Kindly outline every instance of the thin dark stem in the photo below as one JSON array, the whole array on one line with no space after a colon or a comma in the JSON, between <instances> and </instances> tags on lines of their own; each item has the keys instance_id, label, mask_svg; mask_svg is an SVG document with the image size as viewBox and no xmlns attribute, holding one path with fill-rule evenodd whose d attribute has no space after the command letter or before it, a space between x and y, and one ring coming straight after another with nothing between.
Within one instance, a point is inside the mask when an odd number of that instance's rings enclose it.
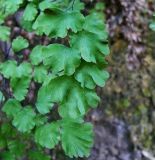
<instances>
[{"instance_id":1,"label":"thin dark stem","mask_svg":"<svg viewBox=\"0 0 155 160\"><path fill-rule=\"evenodd\" d=\"M5 55L5 59L8 59L10 52L12 46L10 44L10 46L7 50Z\"/></svg>"}]
</instances>

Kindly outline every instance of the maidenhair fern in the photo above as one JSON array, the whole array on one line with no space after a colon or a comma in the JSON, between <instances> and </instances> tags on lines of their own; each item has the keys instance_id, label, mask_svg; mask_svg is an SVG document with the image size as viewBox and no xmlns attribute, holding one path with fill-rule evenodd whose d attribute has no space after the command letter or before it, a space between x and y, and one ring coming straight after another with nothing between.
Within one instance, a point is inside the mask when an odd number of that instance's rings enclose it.
<instances>
[{"instance_id":1,"label":"maidenhair fern","mask_svg":"<svg viewBox=\"0 0 155 160\"><path fill-rule=\"evenodd\" d=\"M100 100L95 91L96 86L103 87L109 75L105 68L107 64L105 57L109 54L109 50L107 38L107 33L102 13L94 9L88 13L84 13L84 4L78 0L27 0L0 0L0 40L11 42L12 50L15 56L11 56L9 59L5 59L0 65L0 72L4 80L9 82L10 90L11 94L6 97L0 91L0 99L3 104L2 110L15 128L19 131L20 135L23 139L29 135L35 141L37 145L51 149L60 143L67 156L71 157L81 157L88 156L93 143L93 129L91 124L84 122L84 117L91 108L97 107ZM38 36L43 37L48 37L50 43L47 45L39 44L35 46L29 45L32 43L20 35L12 39L9 35L11 29L5 25L5 20L8 16L19 12L23 12L20 18L20 24L27 32L32 31ZM7 143L9 151L1 155L4 160L6 156L13 156L15 159L21 156L24 149L20 152L15 141ZM39 150L35 152L29 151L29 157L31 160L36 159L40 160L39 157L43 160L49 160L48 156L41 157L43 152ZM27 61L21 59L20 52L27 48L31 50ZM28 102L27 98L32 84L36 85L34 90L33 101ZM57 112L54 108L58 106L58 113L60 118L57 120L51 120L50 115L53 112ZM15 154L11 151L12 147L19 152L19 154Z\"/></svg>"}]
</instances>

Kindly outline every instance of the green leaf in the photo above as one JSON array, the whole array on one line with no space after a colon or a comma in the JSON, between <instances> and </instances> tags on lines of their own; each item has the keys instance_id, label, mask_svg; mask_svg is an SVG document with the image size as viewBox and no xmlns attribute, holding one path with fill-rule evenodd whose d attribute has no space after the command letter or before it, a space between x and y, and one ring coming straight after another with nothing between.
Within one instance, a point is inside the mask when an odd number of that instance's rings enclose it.
<instances>
[{"instance_id":1,"label":"green leaf","mask_svg":"<svg viewBox=\"0 0 155 160\"><path fill-rule=\"evenodd\" d=\"M72 0L69 6L69 9L74 11L81 12L79 11L84 10L84 6L85 4L79 0L75 0L74 4L73 6L73 2Z\"/></svg>"},{"instance_id":2,"label":"green leaf","mask_svg":"<svg viewBox=\"0 0 155 160\"><path fill-rule=\"evenodd\" d=\"M93 144L93 132L92 125L88 123L80 123L80 122L67 119L68 120L62 120L62 127L61 134L62 146L65 152L65 154L72 158L73 157L84 157L84 156L88 157L90 153L90 150Z\"/></svg>"},{"instance_id":3,"label":"green leaf","mask_svg":"<svg viewBox=\"0 0 155 160\"><path fill-rule=\"evenodd\" d=\"M1 150L7 147L7 143L5 138L4 135L3 136L0 132L0 150Z\"/></svg>"},{"instance_id":4,"label":"green leaf","mask_svg":"<svg viewBox=\"0 0 155 160\"><path fill-rule=\"evenodd\" d=\"M21 132L30 132L30 130L34 128L35 124L35 121L34 120L36 115L32 108L30 106L26 106L26 107L19 111L14 118L12 123L13 123L14 126Z\"/></svg>"},{"instance_id":5,"label":"green leaf","mask_svg":"<svg viewBox=\"0 0 155 160\"><path fill-rule=\"evenodd\" d=\"M60 9L65 11L68 10L68 11L71 10L75 11L79 11L83 9L84 9L84 3L81 3L80 0L76 0L74 3L74 7L73 5L73 1L67 0L62 0L52 1L51 3L51 0L47 0L42 2L39 4L39 7L42 12L43 11L48 9L53 10Z\"/></svg>"},{"instance_id":6,"label":"green leaf","mask_svg":"<svg viewBox=\"0 0 155 160\"><path fill-rule=\"evenodd\" d=\"M9 60L5 62L0 64L0 71L3 75L6 79L7 78L13 77L15 77L13 76L17 74L16 70L17 62L13 60Z\"/></svg>"},{"instance_id":7,"label":"green leaf","mask_svg":"<svg viewBox=\"0 0 155 160\"><path fill-rule=\"evenodd\" d=\"M43 58L43 56L44 56L42 51L44 47L40 45L38 45L34 48L33 49L30 55L31 64L32 63L33 65L37 65L42 62Z\"/></svg>"},{"instance_id":8,"label":"green leaf","mask_svg":"<svg viewBox=\"0 0 155 160\"><path fill-rule=\"evenodd\" d=\"M9 40L10 32L10 28L5 26L0 26L0 40L3 41L8 41Z\"/></svg>"},{"instance_id":9,"label":"green leaf","mask_svg":"<svg viewBox=\"0 0 155 160\"><path fill-rule=\"evenodd\" d=\"M5 8L5 13L6 11L7 15L10 15L16 12L18 9L21 3L22 5L23 1L24 0L5 0L3 5Z\"/></svg>"},{"instance_id":10,"label":"green leaf","mask_svg":"<svg viewBox=\"0 0 155 160\"><path fill-rule=\"evenodd\" d=\"M20 101L24 100L26 95L27 95L29 86L31 79L31 77L24 77L20 78L15 78L11 79L10 85L12 89L14 97L18 100Z\"/></svg>"},{"instance_id":11,"label":"green leaf","mask_svg":"<svg viewBox=\"0 0 155 160\"><path fill-rule=\"evenodd\" d=\"M25 76L25 77L29 77L32 72L32 68L31 64L27 62L24 62L20 64L16 69L16 74L12 77L17 78L15 77L20 78L21 78Z\"/></svg>"},{"instance_id":12,"label":"green leaf","mask_svg":"<svg viewBox=\"0 0 155 160\"><path fill-rule=\"evenodd\" d=\"M95 34L89 32L83 31L75 35L70 36L70 43L71 47L72 47L80 51L81 55L84 60L88 62L92 62L96 63L95 53L101 52L102 53L104 54L102 55L108 55L109 53L109 49L108 44L104 42L104 43L100 41L100 38Z\"/></svg>"},{"instance_id":13,"label":"green leaf","mask_svg":"<svg viewBox=\"0 0 155 160\"><path fill-rule=\"evenodd\" d=\"M18 37L17 38L13 40L12 45L13 50L16 52L18 52L22 50L23 49L27 48L29 45L28 40L24 39L24 38L20 36Z\"/></svg>"},{"instance_id":14,"label":"green leaf","mask_svg":"<svg viewBox=\"0 0 155 160\"><path fill-rule=\"evenodd\" d=\"M43 11L47 9L58 9L61 5L62 4L61 1L52 1L52 2L49 0L45 0L47 1L43 1L39 4L39 8L42 12Z\"/></svg>"},{"instance_id":15,"label":"green leaf","mask_svg":"<svg viewBox=\"0 0 155 160\"><path fill-rule=\"evenodd\" d=\"M39 83L43 83L44 82L46 78L48 73L47 74L47 69L43 66L38 66L34 68L34 70L33 77L35 81Z\"/></svg>"},{"instance_id":16,"label":"green leaf","mask_svg":"<svg viewBox=\"0 0 155 160\"><path fill-rule=\"evenodd\" d=\"M83 21L84 19L83 15L78 12L65 12L58 10L55 11L51 13L53 14L43 13L42 11L36 20L33 26L33 29L37 31L38 33L42 35L44 33L48 36L55 38L53 37L59 37L63 38L67 36L67 33L69 29L76 33L77 32L81 30L82 28Z\"/></svg>"},{"instance_id":17,"label":"green leaf","mask_svg":"<svg viewBox=\"0 0 155 160\"><path fill-rule=\"evenodd\" d=\"M12 128L11 124L7 122L6 122L2 124L0 128L0 132L4 135L8 137L11 136L12 136L13 131ZM17 110L16 114L18 112ZM12 116L14 116L13 114ZM14 111L14 113L15 113L15 112Z\"/></svg>"},{"instance_id":18,"label":"green leaf","mask_svg":"<svg viewBox=\"0 0 155 160\"><path fill-rule=\"evenodd\" d=\"M61 76L61 73L59 74L60 73L56 74L49 73L47 77L46 76L46 80L43 82L43 86L47 86L51 80L59 76Z\"/></svg>"},{"instance_id":19,"label":"green leaf","mask_svg":"<svg viewBox=\"0 0 155 160\"><path fill-rule=\"evenodd\" d=\"M50 123L52 124L47 124L41 127L36 129L35 136L35 141L41 145L41 146L51 149L55 147L55 145L59 144L58 143L60 138L59 137L59 124L57 123Z\"/></svg>"},{"instance_id":20,"label":"green leaf","mask_svg":"<svg viewBox=\"0 0 155 160\"><path fill-rule=\"evenodd\" d=\"M33 32L32 25L32 21L27 21L22 18L20 21L20 24L25 31L29 32Z\"/></svg>"},{"instance_id":21,"label":"green leaf","mask_svg":"<svg viewBox=\"0 0 155 160\"><path fill-rule=\"evenodd\" d=\"M107 41L108 35L108 34L105 23L104 24L104 19L103 14L100 14L96 12L92 13L90 15L86 16L84 26L83 24L83 29L87 31L88 32L94 33L95 35L99 37L100 40Z\"/></svg>"},{"instance_id":22,"label":"green leaf","mask_svg":"<svg viewBox=\"0 0 155 160\"><path fill-rule=\"evenodd\" d=\"M36 103L37 108L42 108L41 107L45 109L49 107L48 105L52 103L56 103L60 104L59 111L60 115L63 117L67 117L76 118L80 116L82 116L86 113L90 106L96 107L98 105L99 99L95 92L81 87L79 85L74 79L64 76L57 78L51 80L49 84L49 85L41 87L41 88L38 93L37 104ZM45 104L48 102L44 99L48 97L49 104Z\"/></svg>"},{"instance_id":23,"label":"green leaf","mask_svg":"<svg viewBox=\"0 0 155 160\"><path fill-rule=\"evenodd\" d=\"M0 153L0 158L3 160L16 160L14 155L8 151L3 151L5 152Z\"/></svg>"},{"instance_id":24,"label":"green leaf","mask_svg":"<svg viewBox=\"0 0 155 160\"><path fill-rule=\"evenodd\" d=\"M64 72L64 74L68 75L72 75L75 71L75 70L80 64L80 58L81 60L80 54L79 52L75 50L64 46L65 45L57 44L52 44L47 47L43 49L43 52L45 57L43 61L44 65L50 66L52 70L53 73Z\"/></svg>"},{"instance_id":25,"label":"green leaf","mask_svg":"<svg viewBox=\"0 0 155 160\"><path fill-rule=\"evenodd\" d=\"M51 160L50 156L44 156L44 148L52 149L61 142L64 152L71 158L88 156L93 143L93 132L92 125L88 123L84 123L84 117L90 108L97 107L100 99L95 92L95 86L103 87L109 75L105 70L106 64L106 55L109 54L108 37L106 26L104 22L104 17L100 12L104 9L101 3L87 11L84 8L84 3L79 0L4 0L0 0L0 24L0 31L7 17L14 15L20 21L18 25L30 32L41 36L41 41L33 40L30 44L24 37L18 36L12 43L12 48L14 52L23 52L27 48L32 51L28 60L24 61L24 57L19 55L11 57L13 60L6 60L0 64L0 72L3 77L7 79L11 95L14 99L9 99L1 109L8 116L5 123L11 126L0 126L0 153L0 159L7 160L24 159L23 155L28 151L27 157L25 157L31 160ZM31 95L31 80L36 83L35 90L35 95L32 96L33 102L31 102L35 108L28 106L27 97ZM10 28L4 28L0 34L0 39L9 40ZM60 120L52 122L56 117L50 116L50 111L57 109ZM37 144L31 146L30 141L34 139ZM0 100L4 101L1 92L0 93ZM36 45L32 50L34 41ZM34 113L37 108L38 114ZM7 148L8 152L3 151ZM58 108L53 107L55 104ZM27 150L31 148L32 151Z\"/></svg>"},{"instance_id":26,"label":"green leaf","mask_svg":"<svg viewBox=\"0 0 155 160\"><path fill-rule=\"evenodd\" d=\"M22 108L21 105L17 100L13 99L9 99L4 105L2 109L3 113L4 111L8 117L15 117L16 115L21 109Z\"/></svg>"},{"instance_id":27,"label":"green leaf","mask_svg":"<svg viewBox=\"0 0 155 160\"><path fill-rule=\"evenodd\" d=\"M11 153L17 157L21 158L24 154L25 144L24 143L19 141L20 140L12 140L8 141L8 148L10 152Z\"/></svg>"},{"instance_id":28,"label":"green leaf","mask_svg":"<svg viewBox=\"0 0 155 160\"><path fill-rule=\"evenodd\" d=\"M100 68L100 69L104 69L108 67L108 63L106 59L106 56L103 56L103 54L99 52L96 52L95 57L97 64L96 62L96 66Z\"/></svg>"},{"instance_id":29,"label":"green leaf","mask_svg":"<svg viewBox=\"0 0 155 160\"><path fill-rule=\"evenodd\" d=\"M64 118L69 117L75 119L81 117L83 117L87 112L90 108L91 105L91 107L95 107L97 106L100 99L99 98L94 91L89 90L80 88L79 85L76 84L72 85L71 83L72 90L71 88L68 92L68 96L66 96L64 100L60 105L58 109L60 115Z\"/></svg>"},{"instance_id":30,"label":"green leaf","mask_svg":"<svg viewBox=\"0 0 155 160\"><path fill-rule=\"evenodd\" d=\"M26 21L33 21L35 18L38 12L35 4L31 3L29 3L26 7L26 8L23 15L23 19Z\"/></svg>"},{"instance_id":31,"label":"green leaf","mask_svg":"<svg viewBox=\"0 0 155 160\"><path fill-rule=\"evenodd\" d=\"M30 63L26 62L21 63L18 67L17 64L17 62L13 60L9 60L1 64L0 65L0 72L5 76L3 77L10 78L20 78L24 76L29 76L32 72L32 67Z\"/></svg>"},{"instance_id":32,"label":"green leaf","mask_svg":"<svg viewBox=\"0 0 155 160\"><path fill-rule=\"evenodd\" d=\"M4 24L5 18L6 15L5 15L3 11L5 7L3 6L3 2L4 0L3 1L1 0L0 3L1 7L2 5L0 12L0 25L3 24Z\"/></svg>"},{"instance_id":33,"label":"green leaf","mask_svg":"<svg viewBox=\"0 0 155 160\"><path fill-rule=\"evenodd\" d=\"M52 101L52 96L50 88L47 86L45 87L41 87L38 93L36 105L38 111L42 114L50 113L49 112L50 110L53 106L54 105Z\"/></svg>"},{"instance_id":34,"label":"green leaf","mask_svg":"<svg viewBox=\"0 0 155 160\"><path fill-rule=\"evenodd\" d=\"M109 78L109 74L108 72L104 70L100 70L95 64L90 64L86 63L84 64L79 68L78 69L75 74L75 77L78 82L80 82L82 87L86 87L90 89L94 89L96 86L97 85L101 87L103 87L105 85L105 81Z\"/></svg>"},{"instance_id":35,"label":"green leaf","mask_svg":"<svg viewBox=\"0 0 155 160\"><path fill-rule=\"evenodd\" d=\"M47 154L40 152L42 151L30 151L29 154L29 160L51 160L50 156L46 155Z\"/></svg>"},{"instance_id":36,"label":"green leaf","mask_svg":"<svg viewBox=\"0 0 155 160\"><path fill-rule=\"evenodd\" d=\"M38 114L37 116L36 114L35 121L36 126L40 126L46 123L48 119L46 118L48 117L44 116Z\"/></svg>"},{"instance_id":37,"label":"green leaf","mask_svg":"<svg viewBox=\"0 0 155 160\"><path fill-rule=\"evenodd\" d=\"M97 2L95 8L96 10L103 11L105 10L105 6L104 2Z\"/></svg>"}]
</instances>

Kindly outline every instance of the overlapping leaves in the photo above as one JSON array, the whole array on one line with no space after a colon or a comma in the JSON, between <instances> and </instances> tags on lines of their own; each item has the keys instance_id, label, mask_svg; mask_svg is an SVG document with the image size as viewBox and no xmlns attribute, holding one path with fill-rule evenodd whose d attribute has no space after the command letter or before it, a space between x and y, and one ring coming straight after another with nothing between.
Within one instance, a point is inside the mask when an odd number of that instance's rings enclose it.
<instances>
[{"instance_id":1,"label":"overlapping leaves","mask_svg":"<svg viewBox=\"0 0 155 160\"><path fill-rule=\"evenodd\" d=\"M83 122L83 118L89 109L97 106L100 100L95 91L95 87L98 86L103 87L109 76L108 72L105 69L106 61L105 57L109 52L107 37L107 33L102 14L94 12L85 17L81 12L84 6L79 0L75 1L65 0L52 1L48 0L44 1L36 1L30 0L25 4L23 0L10 1L6 0L5 5L9 3L7 7L7 14L15 12L22 4L26 6L22 17L23 25L24 28L28 28L37 34L42 36L46 35L50 38L55 38L56 42L61 42L61 44L57 43L50 44L46 46L38 45L32 49L29 62L23 62L19 64L14 60L9 60L1 64L0 65L0 72L5 78L9 80L12 94L12 98L6 101L3 107L3 112L11 119L13 126L17 128L19 132L29 132L34 133L35 142L44 147L51 149L61 142L63 148L66 154L70 157L81 157L88 156L93 143L92 125ZM28 41L22 37L18 37L12 41L12 47L14 52L19 52L28 47L29 45ZM31 81L35 82L37 87L35 100L32 105L28 103L26 99L31 82ZM58 113L62 119L57 121L51 122L48 121L48 113L52 112L55 104L58 106ZM0 38L5 41L9 39L9 29L4 27ZM29 155L30 159L36 159L36 153L35 152ZM45 159L49 159L49 157L41 156ZM59 38L65 38L60 40Z\"/></svg>"},{"instance_id":2,"label":"overlapping leaves","mask_svg":"<svg viewBox=\"0 0 155 160\"><path fill-rule=\"evenodd\" d=\"M21 104L15 99L9 99L5 104L3 107L3 112L5 112L6 113L8 117L13 118L13 122L12 123L19 131L24 132L29 132L35 125L35 120L34 120L36 115L32 108L33 107L27 106L24 108L22 108Z\"/></svg>"},{"instance_id":3,"label":"overlapping leaves","mask_svg":"<svg viewBox=\"0 0 155 160\"><path fill-rule=\"evenodd\" d=\"M91 64L84 63L86 64L81 65L81 66L77 71L75 74L75 76L76 80L80 82L82 87L85 87L90 89L94 89L96 86L96 84L101 87L103 87L104 86L106 81L109 77L109 75L107 71L99 69L96 65L89 63Z\"/></svg>"},{"instance_id":4,"label":"overlapping leaves","mask_svg":"<svg viewBox=\"0 0 155 160\"><path fill-rule=\"evenodd\" d=\"M70 157L79 157L88 156L90 151L90 147L91 147L93 143L92 139L93 139L92 125L88 123L84 123L81 121L77 120L73 120L68 118L69 119L64 119L55 123L47 124L37 129L35 134L35 138L36 142L37 142L43 146L52 149L50 148L54 148L56 144L58 144L61 139L62 142L62 146L66 154Z\"/></svg>"},{"instance_id":5,"label":"overlapping leaves","mask_svg":"<svg viewBox=\"0 0 155 160\"><path fill-rule=\"evenodd\" d=\"M74 32L76 33L77 31L81 30L81 26L84 19L83 15L77 12L68 12L64 13L64 12L60 10L56 10L58 11L53 12L53 14L41 12L40 14L33 25L33 29L37 31L37 33L41 34L41 36L44 32L47 36L54 37L59 37L63 38L68 35L67 34L68 30L70 29Z\"/></svg>"},{"instance_id":6,"label":"overlapping leaves","mask_svg":"<svg viewBox=\"0 0 155 160\"><path fill-rule=\"evenodd\" d=\"M37 106L39 112L43 114L47 112L48 113L53 103L57 103L60 104L59 112L62 117L66 117L77 118L80 116L84 116L90 106L96 107L99 101L99 98L94 91L84 88L80 87L78 83L73 79L66 76L62 76L62 77L57 78L50 81L50 83L46 86L44 86L39 90L38 94L38 98L36 106Z\"/></svg>"},{"instance_id":7,"label":"overlapping leaves","mask_svg":"<svg viewBox=\"0 0 155 160\"><path fill-rule=\"evenodd\" d=\"M32 68L30 63L26 62L24 62L19 65L17 65L17 62L13 60L8 60L0 65L0 73L2 73L4 77L8 79L10 78L10 85L12 89L14 97L18 100L20 101L24 100L26 95L27 95L28 90L31 80Z\"/></svg>"},{"instance_id":8,"label":"overlapping leaves","mask_svg":"<svg viewBox=\"0 0 155 160\"><path fill-rule=\"evenodd\" d=\"M27 48L29 45L28 41L22 37L20 36L18 37L17 38L13 40L12 45L13 50L16 52L18 52L22 50L23 49Z\"/></svg>"},{"instance_id":9,"label":"overlapping leaves","mask_svg":"<svg viewBox=\"0 0 155 160\"><path fill-rule=\"evenodd\" d=\"M45 66L49 66L52 70L52 72L57 73L62 71L67 75L72 75L75 71L75 70L80 64L80 58L81 60L80 53L78 51L71 48L69 48L59 44L53 44L43 49L44 59L43 58L43 63Z\"/></svg>"}]
</instances>

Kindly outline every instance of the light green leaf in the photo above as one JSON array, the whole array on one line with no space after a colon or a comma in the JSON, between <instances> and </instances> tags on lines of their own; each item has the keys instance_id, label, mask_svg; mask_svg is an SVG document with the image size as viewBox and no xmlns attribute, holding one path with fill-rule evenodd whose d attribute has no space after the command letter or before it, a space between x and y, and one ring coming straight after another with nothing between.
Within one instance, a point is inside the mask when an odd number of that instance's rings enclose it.
<instances>
[{"instance_id":1,"label":"light green leaf","mask_svg":"<svg viewBox=\"0 0 155 160\"><path fill-rule=\"evenodd\" d=\"M57 10L50 14L41 12L37 19L36 20L33 26L33 29L37 31L38 33L42 35L44 33L48 36L55 38L53 37L59 37L63 38L67 36L67 33L70 28L75 33L81 30L82 28L83 21L84 19L83 15L78 12L65 12L58 10Z\"/></svg>"},{"instance_id":2,"label":"light green leaf","mask_svg":"<svg viewBox=\"0 0 155 160\"><path fill-rule=\"evenodd\" d=\"M14 75L14 78L18 77L16 78L21 78L25 76L25 77L29 77L32 73L32 68L31 64L27 62L24 62L20 64L16 69L16 75Z\"/></svg>"},{"instance_id":3,"label":"light green leaf","mask_svg":"<svg viewBox=\"0 0 155 160\"><path fill-rule=\"evenodd\" d=\"M5 17L6 17L16 12L18 9L21 3L22 5L23 1L24 0L1 0L0 2L2 2L1 7L2 5L2 7L5 11L6 12L2 12L4 16Z\"/></svg>"},{"instance_id":4,"label":"light green leaf","mask_svg":"<svg viewBox=\"0 0 155 160\"><path fill-rule=\"evenodd\" d=\"M43 49L43 52L45 57L43 61L44 65L50 66L52 70L53 73L64 72L64 74L68 75L72 75L75 71L75 70L80 64L80 58L81 60L80 54L79 52L75 50L64 46L65 45L57 44L52 44L47 47Z\"/></svg>"},{"instance_id":5,"label":"light green leaf","mask_svg":"<svg viewBox=\"0 0 155 160\"><path fill-rule=\"evenodd\" d=\"M47 74L47 69L43 66L38 66L34 68L34 70L33 77L35 81L39 83L43 83L44 82L46 78L48 73Z\"/></svg>"},{"instance_id":6,"label":"light green leaf","mask_svg":"<svg viewBox=\"0 0 155 160\"><path fill-rule=\"evenodd\" d=\"M16 116L17 113L22 109L21 105L17 100L13 99L9 99L4 105L2 109L2 111L6 113L7 116L11 118Z\"/></svg>"},{"instance_id":7,"label":"light green leaf","mask_svg":"<svg viewBox=\"0 0 155 160\"><path fill-rule=\"evenodd\" d=\"M8 41L9 40L10 32L10 28L5 26L0 26L0 40L3 41Z\"/></svg>"},{"instance_id":8,"label":"light green leaf","mask_svg":"<svg viewBox=\"0 0 155 160\"><path fill-rule=\"evenodd\" d=\"M41 87L41 88L38 93L37 103L36 106L40 108L42 107L44 109L48 108L48 105L52 103L56 103L60 104L59 108L59 112L62 117L67 117L76 118L80 116L82 116L88 111L89 107L90 106L95 107L98 105L99 99L95 92L81 87L79 85L75 80L66 76L62 76L51 80L49 84L49 85ZM47 103L45 99L48 97L48 101L50 102L47 106L46 102Z\"/></svg>"},{"instance_id":9,"label":"light green leaf","mask_svg":"<svg viewBox=\"0 0 155 160\"><path fill-rule=\"evenodd\" d=\"M26 7L26 8L23 15L23 19L26 21L33 21L35 18L38 12L35 4L31 3L29 3Z\"/></svg>"},{"instance_id":10,"label":"light green leaf","mask_svg":"<svg viewBox=\"0 0 155 160\"><path fill-rule=\"evenodd\" d=\"M47 124L41 127L36 129L35 136L35 141L41 145L41 146L51 149L55 147L55 145L59 144L58 143L60 138L59 137L59 124L57 123L50 123L52 124Z\"/></svg>"},{"instance_id":11,"label":"light green leaf","mask_svg":"<svg viewBox=\"0 0 155 160\"><path fill-rule=\"evenodd\" d=\"M81 117L83 117L90 108L91 107L95 107L97 106L100 99L99 98L94 91L89 90L80 88L76 83L70 87L72 87L73 88L68 91L68 95L60 105L58 109L60 115L64 118L69 117L75 119Z\"/></svg>"},{"instance_id":12,"label":"light green leaf","mask_svg":"<svg viewBox=\"0 0 155 160\"><path fill-rule=\"evenodd\" d=\"M97 85L101 87L103 87L105 85L105 81L109 78L109 73L107 71L99 69L95 64L87 63L82 65L81 65L80 69L79 67L75 74L75 77L78 82L80 82L82 87L86 87L90 89L94 89L96 86Z\"/></svg>"},{"instance_id":13,"label":"light green leaf","mask_svg":"<svg viewBox=\"0 0 155 160\"><path fill-rule=\"evenodd\" d=\"M85 4L81 1L79 0L75 0L74 2L74 6L73 3L73 2L72 0L68 7L69 9L74 11L81 12L79 11L84 10L84 6Z\"/></svg>"},{"instance_id":14,"label":"light green leaf","mask_svg":"<svg viewBox=\"0 0 155 160\"><path fill-rule=\"evenodd\" d=\"M73 121L68 119L66 120L62 120L62 128L61 132L62 136L61 138L62 142L62 146L65 152L65 154L72 158L75 157L84 157L84 156L88 157L90 153L90 150L93 144L93 132L92 125L88 123L82 123L75 121Z\"/></svg>"},{"instance_id":15,"label":"light green leaf","mask_svg":"<svg viewBox=\"0 0 155 160\"><path fill-rule=\"evenodd\" d=\"M22 50L23 49L27 48L29 45L29 44L28 40L24 39L24 38L20 36L18 37L17 38L13 40L12 45L13 50L16 52L18 52Z\"/></svg>"},{"instance_id":16,"label":"light green leaf","mask_svg":"<svg viewBox=\"0 0 155 160\"><path fill-rule=\"evenodd\" d=\"M40 126L44 124L48 121L48 118L45 116L43 116L39 114L37 116L36 114L35 121L36 126Z\"/></svg>"},{"instance_id":17,"label":"light green leaf","mask_svg":"<svg viewBox=\"0 0 155 160\"><path fill-rule=\"evenodd\" d=\"M44 47L40 45L37 45L34 49L33 47L32 53L31 51L30 58L31 62L33 65L37 65L42 62L44 56L42 50Z\"/></svg>"},{"instance_id":18,"label":"light green leaf","mask_svg":"<svg viewBox=\"0 0 155 160\"><path fill-rule=\"evenodd\" d=\"M99 37L95 34L89 32L83 31L75 35L70 36L70 41L71 47L72 47L80 51L81 55L84 60L88 62L92 62L96 63L95 53L101 52L102 53L104 54L102 55L106 55L110 53L109 48L107 43L103 43L101 42Z\"/></svg>"},{"instance_id":19,"label":"light green leaf","mask_svg":"<svg viewBox=\"0 0 155 160\"><path fill-rule=\"evenodd\" d=\"M66 11L66 10L68 11L70 10L75 11L79 11L83 9L84 9L84 3L81 3L80 0L76 0L74 3L74 4L73 6L73 1L67 0L62 0L52 1L51 3L51 0L47 0L42 2L39 4L39 7L42 12L43 11L47 9L53 10L60 9Z\"/></svg>"},{"instance_id":20,"label":"light green leaf","mask_svg":"<svg viewBox=\"0 0 155 160\"><path fill-rule=\"evenodd\" d=\"M19 111L14 118L12 123L13 123L14 126L21 132L30 132L30 130L34 128L35 124L35 121L34 120L36 115L32 108L30 106L26 106L26 107Z\"/></svg>"},{"instance_id":21,"label":"light green leaf","mask_svg":"<svg viewBox=\"0 0 155 160\"><path fill-rule=\"evenodd\" d=\"M42 87L40 88L38 93L36 105L37 109L41 114L45 114L50 112L50 108L51 110L53 106L54 105L52 101L52 96L50 88L47 86L46 87Z\"/></svg>"},{"instance_id":22,"label":"light green leaf","mask_svg":"<svg viewBox=\"0 0 155 160\"><path fill-rule=\"evenodd\" d=\"M45 0L47 1L43 1L39 4L39 8L42 12L43 11L47 9L59 9L59 8L61 5L62 4L61 1L57 0L59 1L52 1L52 2L49 0Z\"/></svg>"},{"instance_id":23,"label":"light green leaf","mask_svg":"<svg viewBox=\"0 0 155 160\"><path fill-rule=\"evenodd\" d=\"M18 67L17 65L17 62L13 60L9 60L1 64L0 65L0 72L5 76L3 77L10 78L20 78L24 76L28 76L27 77L32 73L32 67L30 63L26 62L21 63Z\"/></svg>"},{"instance_id":24,"label":"light green leaf","mask_svg":"<svg viewBox=\"0 0 155 160\"><path fill-rule=\"evenodd\" d=\"M86 16L84 26L83 24L83 29L87 31L88 32L94 33L95 35L99 37L100 40L107 41L108 35L108 34L105 23L104 24L104 19L103 14L97 13L98 12L94 12L90 14L91 15Z\"/></svg>"},{"instance_id":25,"label":"light green leaf","mask_svg":"<svg viewBox=\"0 0 155 160\"><path fill-rule=\"evenodd\" d=\"M95 10L99 11L97 10L101 11L104 11L105 7L105 3L103 2L97 2L95 6Z\"/></svg>"},{"instance_id":26,"label":"light green leaf","mask_svg":"<svg viewBox=\"0 0 155 160\"><path fill-rule=\"evenodd\" d=\"M20 101L24 100L25 96L27 95L29 86L31 79L30 77L24 77L20 78L15 78L11 79L10 85L12 89L14 97L18 100Z\"/></svg>"},{"instance_id":27,"label":"light green leaf","mask_svg":"<svg viewBox=\"0 0 155 160\"><path fill-rule=\"evenodd\" d=\"M0 73L2 73L5 78L8 78L13 77L15 77L13 76L17 74L16 70L17 62L13 60L9 60L5 62L0 64Z\"/></svg>"}]
</instances>

